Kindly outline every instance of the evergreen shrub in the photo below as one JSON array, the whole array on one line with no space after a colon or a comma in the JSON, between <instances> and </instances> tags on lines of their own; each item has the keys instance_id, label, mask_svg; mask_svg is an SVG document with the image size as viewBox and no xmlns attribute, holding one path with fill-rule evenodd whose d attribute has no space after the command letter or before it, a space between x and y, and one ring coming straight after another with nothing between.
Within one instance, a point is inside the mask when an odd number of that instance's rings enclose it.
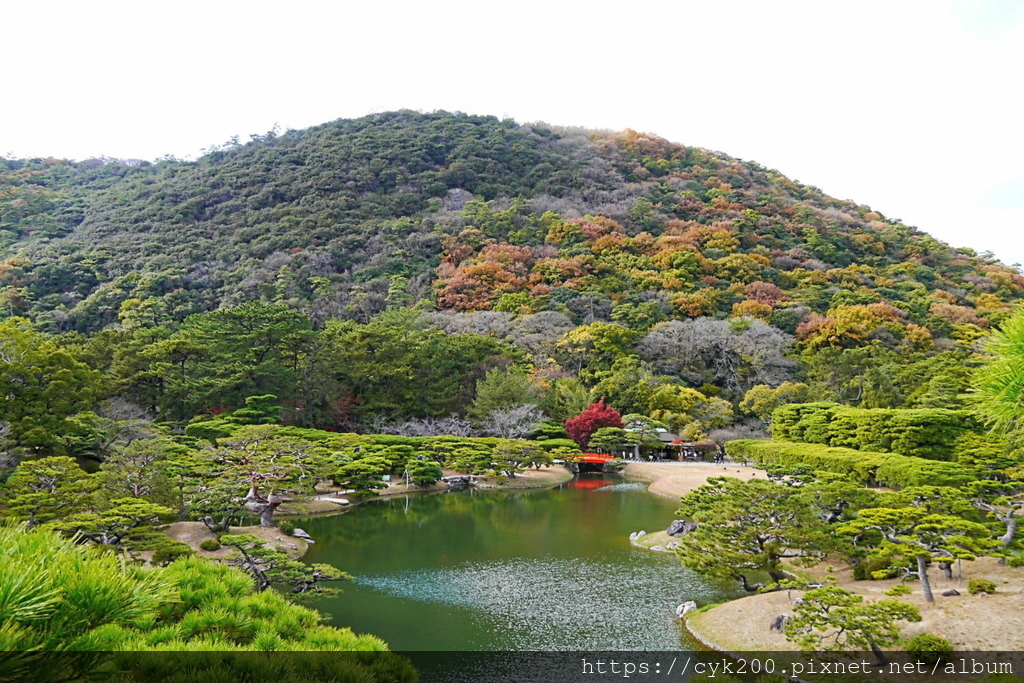
<instances>
[{"instance_id":1,"label":"evergreen shrub","mask_svg":"<svg viewBox=\"0 0 1024 683\"><path fill-rule=\"evenodd\" d=\"M862 485L877 485L898 488L926 485L960 487L978 478L974 469L955 463L938 461L892 453L858 451L848 448L839 448L809 443L770 440L737 440L726 443L727 452L734 458L745 457L761 467L774 466L829 472L846 475Z\"/></svg>"}]
</instances>

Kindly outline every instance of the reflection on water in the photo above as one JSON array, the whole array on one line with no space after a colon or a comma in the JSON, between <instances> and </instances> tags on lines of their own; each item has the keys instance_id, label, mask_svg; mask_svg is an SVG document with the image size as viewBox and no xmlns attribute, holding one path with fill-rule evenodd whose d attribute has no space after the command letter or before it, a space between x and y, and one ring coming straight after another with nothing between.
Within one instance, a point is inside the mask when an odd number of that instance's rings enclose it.
<instances>
[{"instance_id":1,"label":"reflection on water","mask_svg":"<svg viewBox=\"0 0 1024 683\"><path fill-rule=\"evenodd\" d=\"M331 563L356 576L342 595L316 604L334 617L332 623L381 636L395 650L674 650L693 646L673 619L675 606L688 599L702 604L735 596L733 582L710 582L680 567L677 558L630 547L628 534L641 529L652 531L668 526L677 503L645 492L644 485L608 475L584 475L583 479L555 489L527 491L466 491L383 500L337 516L303 520L301 524L317 541L305 560Z\"/></svg>"},{"instance_id":2,"label":"reflection on water","mask_svg":"<svg viewBox=\"0 0 1024 683\"><path fill-rule=\"evenodd\" d=\"M613 484L602 486L594 490L604 492L637 491L643 491L647 489L648 484L644 482L622 482L624 483Z\"/></svg>"},{"instance_id":3,"label":"reflection on water","mask_svg":"<svg viewBox=\"0 0 1024 683\"><path fill-rule=\"evenodd\" d=\"M466 609L481 632L472 646L485 649L531 650L578 650L597 643L611 650L656 649L676 649L679 645L679 633L671 618L671 608L665 598L678 591L673 572L666 566L663 571L652 570L647 563L598 562L587 560L534 559L471 564L444 570L402 572L386 576L365 578L359 582L387 594L424 602L458 606Z\"/></svg>"}]
</instances>

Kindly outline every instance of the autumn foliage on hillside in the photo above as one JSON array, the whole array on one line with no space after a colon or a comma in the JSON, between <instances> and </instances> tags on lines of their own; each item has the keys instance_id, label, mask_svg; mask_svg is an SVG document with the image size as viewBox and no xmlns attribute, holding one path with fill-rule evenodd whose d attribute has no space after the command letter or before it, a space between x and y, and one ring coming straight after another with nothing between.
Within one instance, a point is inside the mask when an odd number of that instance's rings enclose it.
<instances>
[{"instance_id":1,"label":"autumn foliage on hillside","mask_svg":"<svg viewBox=\"0 0 1024 683\"><path fill-rule=\"evenodd\" d=\"M616 134L557 129L462 114L393 112L296 131L254 135L251 142L216 147L198 161L1 159L0 171L0 311L36 318L50 331L96 331L143 311L151 322L181 322L187 315L255 299L286 302L311 314L319 324L333 316L364 321L388 307L426 300L442 309L467 312L556 310L582 295L619 308L657 306L644 320L712 316L753 317L792 331L812 314L826 316L833 306L888 303L904 311L915 325L984 327L1005 317L1008 303L1021 297L1024 280L1020 273L966 249L954 250L918 230L853 202L837 200L756 164L629 130Z\"/></svg>"}]
</instances>

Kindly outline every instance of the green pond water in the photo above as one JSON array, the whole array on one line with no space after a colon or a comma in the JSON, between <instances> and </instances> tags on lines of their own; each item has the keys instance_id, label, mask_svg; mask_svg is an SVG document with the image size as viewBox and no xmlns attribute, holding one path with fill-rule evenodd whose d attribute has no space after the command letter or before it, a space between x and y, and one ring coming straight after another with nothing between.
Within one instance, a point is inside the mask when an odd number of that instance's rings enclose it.
<instances>
[{"instance_id":1,"label":"green pond water","mask_svg":"<svg viewBox=\"0 0 1024 683\"><path fill-rule=\"evenodd\" d=\"M614 475L585 475L557 488L519 491L473 490L396 497L370 503L341 515L303 519L300 525L317 541L303 560L333 564L355 576L338 597L318 601L315 606L331 615L331 624L381 636L393 650L508 650L677 650L698 648L673 617L677 604L692 599L700 605L737 596L734 581L710 581L681 567L675 556L632 548L627 536L636 530L659 531L671 522L677 501L649 494L645 483L628 481Z\"/></svg>"}]
</instances>

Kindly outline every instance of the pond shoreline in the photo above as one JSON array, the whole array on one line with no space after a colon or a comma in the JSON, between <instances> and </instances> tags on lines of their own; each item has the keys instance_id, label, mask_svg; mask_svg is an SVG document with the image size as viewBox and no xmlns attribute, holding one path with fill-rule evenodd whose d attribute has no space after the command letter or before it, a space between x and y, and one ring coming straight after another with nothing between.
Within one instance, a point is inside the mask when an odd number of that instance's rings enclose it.
<instances>
[{"instance_id":1,"label":"pond shoreline","mask_svg":"<svg viewBox=\"0 0 1024 683\"><path fill-rule=\"evenodd\" d=\"M792 613L792 605L784 591L738 597L692 613L679 621L691 639L709 649L738 657L749 651L786 651L796 649L785 637L766 628L772 618L782 613ZM919 605L926 620L920 624L907 624L903 630L906 637L923 631L941 634L963 650L994 649L1011 642L1015 648L1024 649L1020 634L1010 635L1006 630L1015 624L1024 635L1024 595L1007 586L984 602L988 610L1004 613L1006 627L987 635L970 627L970 612L976 609L976 597L939 598L939 602L927 606L917 594L903 599ZM705 484L709 477L728 476L746 480L765 477L763 470L739 464L630 462L622 472L624 476L650 481L647 492L660 497L677 498ZM566 468L556 466L540 471L541 476L526 476L502 483L485 480L482 490L502 490L551 488L571 480L575 475ZM848 566L828 573L823 565L803 572L820 580L832 575L843 586L865 596L869 600L879 599L896 581L853 581ZM376 495L353 501L347 506L332 505L330 510L298 511L291 514L317 517L340 513L367 502L413 493L444 492L448 488L440 483L431 487L407 487L401 484L393 484ZM971 576L989 576L1000 584L1019 584L1018 573L987 559L963 564ZM660 545L668 553L671 540L663 530L654 530L630 543L639 549L652 550L651 545ZM933 584L945 583L938 577L933 577Z\"/></svg>"},{"instance_id":2,"label":"pond shoreline","mask_svg":"<svg viewBox=\"0 0 1024 683\"><path fill-rule=\"evenodd\" d=\"M308 501L284 503L274 516L275 523L274 527L262 528L258 526L232 527L230 533L253 533L263 538L267 544L285 552L293 559L301 559L308 552L309 544L302 539L285 534L278 526L281 521L296 517L320 517L340 514L369 502L402 495L426 493L442 493L452 489L440 482L428 487L407 486L403 484L393 484L375 495L351 500L347 505L331 502L318 498ZM485 490L518 490L550 488L571 480L576 475L566 468L556 465L539 470L530 470L513 479L507 479L501 484L493 477L479 477L486 482L478 488ZM163 533L175 540L189 546L200 556L219 561L225 558L229 549L206 551L198 547L203 540L216 540L217 535L209 531L202 522L177 522L166 526ZM461 473L446 471L445 476L456 475Z\"/></svg>"},{"instance_id":3,"label":"pond shoreline","mask_svg":"<svg viewBox=\"0 0 1024 683\"><path fill-rule=\"evenodd\" d=\"M735 463L719 464L706 463L642 462L629 462L621 473L624 476L649 481L647 492L660 497L677 498L705 484L710 477L729 476L746 480L766 476L763 470ZM283 518L299 516L318 517L341 513L369 502L411 494L444 492L450 489L444 484L440 482L428 487L407 486L399 483L392 484L374 495L352 500L347 506L322 500L289 505L290 509L275 516ZM506 479L500 483L494 477L481 477L480 490L505 490L551 488L570 481L576 474L559 465L541 470L532 470L514 479ZM716 631L714 627L703 629L683 618L681 625L693 639L709 649L729 653L734 652L711 637L706 630ZM648 533L649 541L671 540L662 529ZM717 615L708 615L713 609L700 614L700 621L710 620L712 624L718 621ZM650 545L631 540L631 546L652 551ZM445 476L456 476L463 473L446 471ZM747 598L738 598L725 604L735 603ZM341 493L327 494L342 497ZM672 552L666 548L660 552Z\"/></svg>"},{"instance_id":4,"label":"pond shoreline","mask_svg":"<svg viewBox=\"0 0 1024 683\"><path fill-rule=\"evenodd\" d=\"M452 489L442 482L437 482L429 486L406 485L401 483L393 483L371 496L351 498L341 491L321 493L311 501L302 501L283 504L274 517L301 517L337 514L369 502L396 496L412 494L444 492ZM514 478L499 478L492 476L477 476L477 488L483 490L510 490L548 488L557 486L571 480L576 475L562 465L551 465L540 470L532 469L524 472ZM445 476L469 476L469 474L452 470L445 470ZM333 502L323 496L348 499L347 504Z\"/></svg>"},{"instance_id":5,"label":"pond shoreline","mask_svg":"<svg viewBox=\"0 0 1024 683\"><path fill-rule=\"evenodd\" d=\"M319 542L311 548L304 561L332 563L359 577L339 603L322 605L341 624L382 636L394 647L459 650L463 647L509 649L588 649L611 646L664 651L678 650L680 643L703 650L672 617L680 597L699 593L709 600L727 599L721 582L707 582L668 558L635 551L625 540L631 529L658 526L675 510L672 500L646 494L646 482L597 473L585 474L562 485L523 491L456 491L453 495L393 496L363 508L349 518L319 516L297 522ZM551 601L550 596L584 575L591 589L588 600ZM407 621L452 619L445 628L423 629Z\"/></svg>"},{"instance_id":6,"label":"pond shoreline","mask_svg":"<svg viewBox=\"0 0 1024 683\"><path fill-rule=\"evenodd\" d=\"M624 475L651 481L647 491L655 495L677 499L705 484L710 477L725 476L747 480L757 478L767 478L765 471L732 462L719 464L663 462L657 463L632 462L623 470ZM637 548L654 552L672 553L671 543L675 540L663 529L647 533L642 537L630 539L630 544ZM680 620L682 626L692 638L709 649L737 656L734 652L715 640L685 617ZM730 604L747 598L741 597L724 604ZM707 612L701 612L699 618L707 617Z\"/></svg>"},{"instance_id":7,"label":"pond shoreline","mask_svg":"<svg viewBox=\"0 0 1024 683\"><path fill-rule=\"evenodd\" d=\"M664 497L677 498L705 483L709 476L730 476L745 480L765 476L764 471L749 466L732 463L724 464L660 462L629 462L623 471L622 475L651 481L648 492ZM445 484L439 482L429 486L409 486L399 483L393 483L371 496L349 498L340 491L323 491L312 500L287 503L281 506L275 517L300 517L339 513L365 503L399 495L445 491L450 490ZM477 478L479 490L505 490L547 488L568 482L577 475L564 466L554 465L539 470L530 469L513 478L482 476ZM468 476L463 472L445 470L445 476ZM349 504L340 504L329 499L343 496Z\"/></svg>"}]
</instances>

